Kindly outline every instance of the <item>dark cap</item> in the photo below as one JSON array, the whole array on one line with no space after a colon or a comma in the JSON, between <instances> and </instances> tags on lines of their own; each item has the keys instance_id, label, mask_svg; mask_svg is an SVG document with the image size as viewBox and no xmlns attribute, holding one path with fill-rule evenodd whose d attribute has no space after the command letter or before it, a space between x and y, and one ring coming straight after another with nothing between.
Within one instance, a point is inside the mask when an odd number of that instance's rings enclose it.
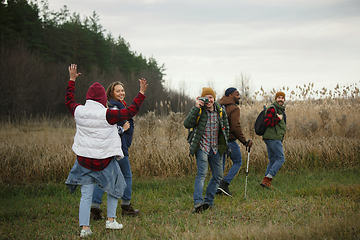
<instances>
[{"instance_id":1,"label":"dark cap","mask_svg":"<svg viewBox=\"0 0 360 240\"><path fill-rule=\"evenodd\" d=\"M237 90L237 89L233 87L229 87L225 92L225 96L228 96L236 90Z\"/></svg>"}]
</instances>

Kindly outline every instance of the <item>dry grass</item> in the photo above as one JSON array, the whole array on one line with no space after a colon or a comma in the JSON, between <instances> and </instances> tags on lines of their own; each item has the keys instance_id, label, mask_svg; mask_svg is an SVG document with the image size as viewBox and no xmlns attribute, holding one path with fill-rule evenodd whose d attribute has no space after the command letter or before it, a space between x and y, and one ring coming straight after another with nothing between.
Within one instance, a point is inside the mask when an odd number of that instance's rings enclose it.
<instances>
[{"instance_id":1,"label":"dry grass","mask_svg":"<svg viewBox=\"0 0 360 240\"><path fill-rule=\"evenodd\" d=\"M284 145L286 160L281 171L296 171L300 169L326 168L331 169L342 167L359 166L360 144L359 138L360 134L360 97L355 98L339 98L296 100L288 100L286 104L287 122L287 131ZM75 131L74 121L70 115L62 119L55 119L45 118L25 120L14 123L3 121L0 130L0 183L18 183L38 181L42 182L55 181L63 181L72 167L76 157L71 148ZM130 149L130 159L134 176L181 176L188 175L196 171L196 162L188 156L187 130L182 126L186 114L170 112L166 115L157 116L154 111L140 117L135 117L135 129L133 143ZM250 171L263 172L268 162L266 148L261 138L254 133L253 125L257 115L261 110L263 105L269 105L271 101L244 101L241 106L241 123L243 131L247 139L252 139L254 144L250 154ZM247 158L245 148L241 145L244 162ZM229 160L226 167L227 170L230 166Z\"/></svg>"},{"instance_id":2,"label":"dry grass","mask_svg":"<svg viewBox=\"0 0 360 240\"><path fill-rule=\"evenodd\" d=\"M360 98L352 99L338 98L340 99L329 99L294 101L287 102L286 110L287 116L287 131L284 143L286 162L283 167L283 171L295 171L299 169L326 168L332 169L344 166L350 167L359 165L360 147L359 137L360 133L360 114L357 110L360 106ZM186 140L187 133L182 124L185 114L177 113L170 113L167 117L157 116L153 111L146 115L136 119L136 127L133 144L130 150L134 173L139 176L149 175L154 176L165 176L186 174L195 170L196 161L188 156L188 144ZM266 147L261 137L256 135L253 129L254 122L263 105L267 106L272 102L259 101L257 102L244 103L240 106L241 110L240 122L244 133L247 139L252 139L254 143L250 156L251 162L250 166L251 170L257 172L262 171L266 168L268 161ZM245 148L241 145L244 160L246 156ZM228 161L226 168L231 167Z\"/></svg>"},{"instance_id":3,"label":"dry grass","mask_svg":"<svg viewBox=\"0 0 360 240\"><path fill-rule=\"evenodd\" d=\"M71 128L67 125L63 125L63 121L48 120L44 121L36 120L29 120L16 125L3 123L0 132L0 164L1 168L0 173L0 183L17 183L36 182L63 181L65 176L67 176L74 162L75 156L71 148L75 131L73 127ZM64 121L70 121L66 117Z\"/></svg>"}]
</instances>

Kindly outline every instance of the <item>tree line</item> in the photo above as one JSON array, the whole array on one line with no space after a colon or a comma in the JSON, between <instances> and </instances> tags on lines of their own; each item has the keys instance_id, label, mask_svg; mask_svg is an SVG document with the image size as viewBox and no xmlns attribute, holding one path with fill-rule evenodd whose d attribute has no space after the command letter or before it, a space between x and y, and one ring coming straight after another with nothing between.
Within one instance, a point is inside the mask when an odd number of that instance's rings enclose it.
<instances>
[{"instance_id":1,"label":"tree line","mask_svg":"<svg viewBox=\"0 0 360 240\"><path fill-rule=\"evenodd\" d=\"M65 6L58 12L50 11L47 0L42 0L41 3L24 0L1 0L0 9L0 89L2 97L0 112L1 116L9 116L13 119L20 115L59 114L68 112L63 102L68 78L67 66L72 63L78 64L78 71L82 73L76 84L76 100L81 103L85 103L85 95L89 86L96 81L101 83L106 88L112 81L120 81L124 83L127 96L125 100L131 101L138 91L138 78L145 77L149 83L146 100L139 114L155 110L158 102L172 101L171 111L177 112L180 102L193 102L190 98L182 92L178 92L164 88L165 64L160 65L153 57L147 58L130 49L130 44L121 37L115 38L110 34L104 35L105 31L100 23L100 17L94 11L92 16L80 20L80 13L73 13ZM192 104L185 105L190 108Z\"/></svg>"}]
</instances>

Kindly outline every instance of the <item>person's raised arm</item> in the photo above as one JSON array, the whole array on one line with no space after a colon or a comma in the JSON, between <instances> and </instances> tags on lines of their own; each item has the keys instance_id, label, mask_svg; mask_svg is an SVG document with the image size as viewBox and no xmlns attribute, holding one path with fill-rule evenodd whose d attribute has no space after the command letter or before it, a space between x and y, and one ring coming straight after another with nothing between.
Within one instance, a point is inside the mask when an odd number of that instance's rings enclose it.
<instances>
[{"instance_id":1,"label":"person's raised arm","mask_svg":"<svg viewBox=\"0 0 360 240\"><path fill-rule=\"evenodd\" d=\"M195 104L196 107L200 108L204 106L204 101L199 100L200 96L199 95L196 99Z\"/></svg>"},{"instance_id":2,"label":"person's raised arm","mask_svg":"<svg viewBox=\"0 0 360 240\"><path fill-rule=\"evenodd\" d=\"M188 129L196 127L197 123L197 117L199 116L201 108L204 106L204 102L200 100L199 99L200 96L198 96L195 101L195 106L191 108L190 112L189 113L185 119L183 125L184 123L184 127Z\"/></svg>"},{"instance_id":3,"label":"person's raised arm","mask_svg":"<svg viewBox=\"0 0 360 240\"><path fill-rule=\"evenodd\" d=\"M75 64L71 64L69 67L69 71L70 81L75 81L78 76L82 74L81 73L77 73L77 65Z\"/></svg>"},{"instance_id":4,"label":"person's raised arm","mask_svg":"<svg viewBox=\"0 0 360 240\"><path fill-rule=\"evenodd\" d=\"M71 64L68 69L69 69L69 73L70 79L68 85L66 89L65 103L68 108L68 109L73 116L74 114L75 109L79 104L75 100L75 79L82 73L77 73L77 65L75 64Z\"/></svg>"},{"instance_id":5,"label":"person's raised arm","mask_svg":"<svg viewBox=\"0 0 360 240\"><path fill-rule=\"evenodd\" d=\"M139 78L140 88L139 92L137 95L134 99L132 103L129 107L122 109L112 110L114 109L108 109L106 114L106 118L109 123L111 124L115 124L122 121L127 120L133 117L137 114L140 109L141 106L144 101L145 97L144 93L146 92L148 85L146 79L142 78L140 80Z\"/></svg>"},{"instance_id":6,"label":"person's raised arm","mask_svg":"<svg viewBox=\"0 0 360 240\"><path fill-rule=\"evenodd\" d=\"M146 79L142 78L140 80L139 78L140 86L140 90L139 92L144 95L147 89L148 85Z\"/></svg>"}]
</instances>

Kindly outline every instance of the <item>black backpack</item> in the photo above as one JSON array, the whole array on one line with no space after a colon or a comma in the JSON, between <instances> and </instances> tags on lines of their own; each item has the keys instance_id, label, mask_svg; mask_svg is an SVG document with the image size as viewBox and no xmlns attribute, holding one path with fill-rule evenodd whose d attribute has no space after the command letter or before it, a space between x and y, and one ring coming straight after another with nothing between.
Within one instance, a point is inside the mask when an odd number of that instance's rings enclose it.
<instances>
[{"instance_id":1,"label":"black backpack","mask_svg":"<svg viewBox=\"0 0 360 240\"><path fill-rule=\"evenodd\" d=\"M265 105L264 104L264 109L261 111L256 120L254 125L255 133L260 136L264 135L264 134L266 131L267 127L264 122L266 114L266 109L267 109ZM276 113L277 111L277 109L275 105L271 105L275 107Z\"/></svg>"}]
</instances>

